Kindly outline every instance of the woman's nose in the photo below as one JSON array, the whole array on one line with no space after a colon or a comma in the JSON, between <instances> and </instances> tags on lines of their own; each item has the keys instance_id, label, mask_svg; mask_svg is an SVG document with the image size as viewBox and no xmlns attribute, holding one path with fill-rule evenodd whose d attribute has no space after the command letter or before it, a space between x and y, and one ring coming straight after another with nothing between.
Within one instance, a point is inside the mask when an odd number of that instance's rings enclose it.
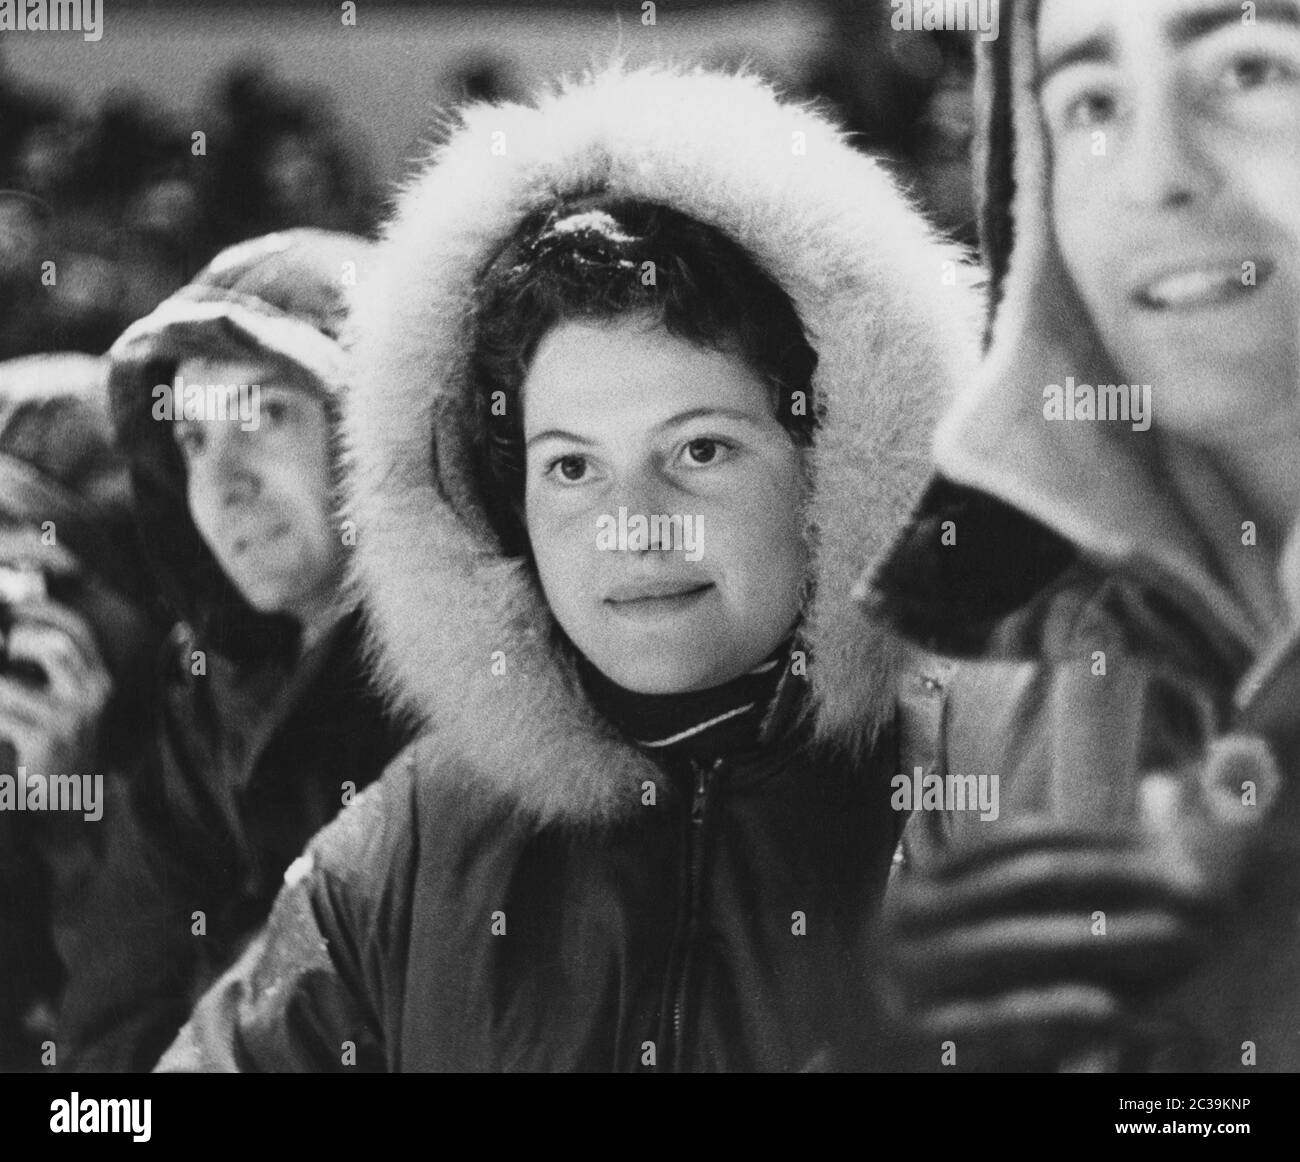
<instances>
[{"instance_id":1,"label":"woman's nose","mask_svg":"<svg viewBox=\"0 0 1300 1162\"><path fill-rule=\"evenodd\" d=\"M645 551L655 551L672 547L666 544L660 544L659 530L663 527L662 523L651 518L671 516L676 510L672 507L677 497L676 489L652 466L644 466L626 476L620 492L620 503L626 508L628 517L641 516L649 522L652 538Z\"/></svg>"}]
</instances>

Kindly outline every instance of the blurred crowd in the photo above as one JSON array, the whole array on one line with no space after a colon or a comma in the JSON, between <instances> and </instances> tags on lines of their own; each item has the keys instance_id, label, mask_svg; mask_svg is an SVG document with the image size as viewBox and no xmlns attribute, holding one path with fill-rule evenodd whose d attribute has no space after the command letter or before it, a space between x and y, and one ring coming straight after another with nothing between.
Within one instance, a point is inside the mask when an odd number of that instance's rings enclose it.
<instances>
[{"instance_id":1,"label":"blurred crowd","mask_svg":"<svg viewBox=\"0 0 1300 1162\"><path fill-rule=\"evenodd\" d=\"M0 75L0 303L0 359L57 350L104 351L122 330L192 278L223 246L294 224L369 233L378 221L379 197L359 143L345 140L330 106L309 89L287 85L260 65L239 65L220 77L212 90L212 113L197 120L208 128L200 138L188 133L173 110L158 110L131 92L112 95L94 112L79 112L55 90L21 85Z\"/></svg>"},{"instance_id":2,"label":"blurred crowd","mask_svg":"<svg viewBox=\"0 0 1300 1162\"><path fill-rule=\"evenodd\" d=\"M309 87L289 83L261 62L244 62L215 77L205 110L192 122L208 128L194 136L179 109L159 108L129 89L111 94L96 110L79 110L57 87L18 83L0 69L0 304L0 359L57 351L103 352L122 330L192 278L223 247L279 229L308 226L372 236L383 214L383 183L368 162L367 141L343 130L334 103ZM959 241L975 245L968 162L971 131L970 94L974 66L971 39L960 33L932 33L900 41L877 36L880 12L868 5L836 7L828 49L806 76L795 80L793 95L820 101L851 131L855 145L889 161L935 221ZM509 60L483 52L467 54L440 86L451 102L519 98L519 83ZM437 116L430 118L429 136L437 134Z\"/></svg>"}]
</instances>

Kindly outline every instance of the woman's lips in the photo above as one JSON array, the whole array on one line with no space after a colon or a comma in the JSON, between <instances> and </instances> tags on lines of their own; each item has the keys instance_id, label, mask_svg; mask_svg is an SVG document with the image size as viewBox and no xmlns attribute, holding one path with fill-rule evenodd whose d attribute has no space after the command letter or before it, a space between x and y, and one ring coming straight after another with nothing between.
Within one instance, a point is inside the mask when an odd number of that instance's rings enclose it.
<instances>
[{"instance_id":1,"label":"woman's lips","mask_svg":"<svg viewBox=\"0 0 1300 1162\"><path fill-rule=\"evenodd\" d=\"M673 615L687 610L699 602L714 588L712 583L689 585L660 583L651 585L622 587L606 598L605 602L616 615L632 619L654 618Z\"/></svg>"}]
</instances>

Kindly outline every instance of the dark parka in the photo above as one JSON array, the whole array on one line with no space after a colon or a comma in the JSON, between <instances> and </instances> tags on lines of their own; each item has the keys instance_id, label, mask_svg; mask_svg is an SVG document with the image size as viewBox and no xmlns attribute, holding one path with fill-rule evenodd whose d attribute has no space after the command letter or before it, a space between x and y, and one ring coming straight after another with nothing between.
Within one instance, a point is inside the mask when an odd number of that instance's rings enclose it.
<instances>
[{"instance_id":1,"label":"dark parka","mask_svg":"<svg viewBox=\"0 0 1300 1162\"><path fill-rule=\"evenodd\" d=\"M181 617L163 655L160 698L151 724L152 758L132 790L129 809L109 821L109 859L92 892L103 931L96 952L73 971L63 1015L67 1063L79 1070L150 1069L209 982L230 963L266 918L285 871L310 837L380 773L406 739L369 681L362 660L359 613L349 612L305 653L298 648L298 627L291 619L258 615L244 602L205 546L189 515L183 463L153 388L173 381L178 361L188 354L263 356L292 363L335 413L346 378L346 360L338 339L347 313L343 287L371 245L356 237L305 230L267 236L225 251L190 285L126 331L112 350L109 386L118 438L131 459L142 534L160 585Z\"/></svg>"},{"instance_id":2,"label":"dark parka","mask_svg":"<svg viewBox=\"0 0 1300 1162\"><path fill-rule=\"evenodd\" d=\"M1153 434L1127 422L1046 421L1043 390L1050 384L1127 382L1109 362L1051 242L1046 177L1049 165L1035 99L1033 4L1003 4L1003 34L981 60L977 95L982 123L976 164L984 182L983 231L997 305L984 368L941 423L935 442L938 473L913 524L883 567L863 580L867 608L927 648L964 660L945 690L938 775L1001 779L1000 818L988 822L967 811L915 815L903 845L919 867L938 854L1034 826L1108 828L1177 848L1227 899L1205 941L1212 960L1175 993L1170 985L1133 1018L1158 1017L1172 1033L1161 1069L1300 1069L1300 912L1300 601L1280 634L1253 610L1241 583L1253 550L1241 538L1247 513L1230 497L1206 496L1207 509L1221 511L1216 531L1192 521L1153 455ZM1282 592L1300 595L1300 556L1284 554Z\"/></svg>"},{"instance_id":3,"label":"dark parka","mask_svg":"<svg viewBox=\"0 0 1300 1162\"><path fill-rule=\"evenodd\" d=\"M887 804L900 741L893 722L899 683L922 705L928 694L900 645L854 612L850 583L900 530L925 480L928 430L971 352L972 300L957 253L939 244L879 170L814 113L779 103L757 79L653 72L609 73L527 107L473 108L440 157L407 191L356 305L361 392L348 400L351 506L359 525L358 567L388 688L433 730L315 842L277 905L264 940L206 996L161 1067L197 1070L793 1070L834 1066L872 1036L871 1007L864 988L869 925L888 873L900 818ZM656 760L615 731L584 694L529 565L496 548L468 460L467 326L476 276L530 212L559 198L605 190L612 196L666 205L711 224L743 245L795 302L820 359L813 387L821 422L811 462L815 494L805 518L815 547L814 588L799 645L809 661L785 676L759 742L714 764Z\"/></svg>"}]
</instances>

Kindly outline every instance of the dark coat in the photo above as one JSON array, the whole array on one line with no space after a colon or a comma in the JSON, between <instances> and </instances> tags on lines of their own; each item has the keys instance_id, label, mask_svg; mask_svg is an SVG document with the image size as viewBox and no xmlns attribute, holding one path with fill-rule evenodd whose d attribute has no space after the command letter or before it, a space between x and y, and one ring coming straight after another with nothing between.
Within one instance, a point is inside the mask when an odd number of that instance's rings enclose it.
<instances>
[{"instance_id":1,"label":"dark coat","mask_svg":"<svg viewBox=\"0 0 1300 1162\"><path fill-rule=\"evenodd\" d=\"M74 964L64 1002L61 1031L67 1065L82 1071L144 1070L153 1064L185 1020L194 1001L264 922L287 868L309 839L376 777L399 749L404 739L368 682L360 659L358 618L353 614L295 666L234 664L216 654L205 655L206 674L194 674L196 644L182 625L173 636L151 759L132 782L128 801L106 817L108 852L87 893L84 957Z\"/></svg>"},{"instance_id":2,"label":"dark coat","mask_svg":"<svg viewBox=\"0 0 1300 1162\"><path fill-rule=\"evenodd\" d=\"M1295 902L1300 895L1300 629L1262 643L1224 591L1197 584L1179 567L1151 552L1129 563L1088 561L1070 542L984 495L941 482L933 488L924 513L872 590L870 601L878 616L892 616L929 648L962 659L942 692L942 732L935 774L1000 780L1000 816L992 822L970 812L923 812L914 816L904 837L907 859L918 862L1031 825L1123 831L1178 850L1226 897L1204 939L1209 963L1150 1007L1181 1032L1173 1069L1300 1069L1300 992L1293 983L1300 952ZM1158 818L1144 801L1155 780L1166 780L1174 796ZM944 520L960 529L958 544L936 552ZM1257 1048L1253 1063L1242 1062L1245 1042Z\"/></svg>"},{"instance_id":3,"label":"dark coat","mask_svg":"<svg viewBox=\"0 0 1300 1162\"><path fill-rule=\"evenodd\" d=\"M595 832L552 827L539 831L498 803L486 802L454 776L429 742L412 747L379 784L315 841L280 900L264 937L272 953L236 967L207 997L163 1067L251 1071L649 1071L824 1069L851 1058L877 1032L867 980L870 924L886 878L901 816L887 809L893 745L881 746L867 770L788 742L756 749L710 768L681 761L657 775L654 806Z\"/></svg>"}]
</instances>

